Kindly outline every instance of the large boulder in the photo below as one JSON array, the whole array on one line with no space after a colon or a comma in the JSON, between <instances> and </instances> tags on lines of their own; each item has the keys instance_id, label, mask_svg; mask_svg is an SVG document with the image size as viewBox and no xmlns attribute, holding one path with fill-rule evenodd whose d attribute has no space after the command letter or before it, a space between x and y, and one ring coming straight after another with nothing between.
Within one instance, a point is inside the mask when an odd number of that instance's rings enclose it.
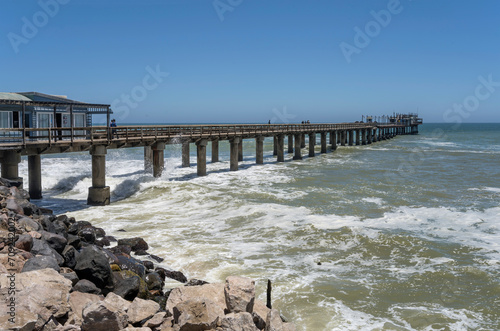
<instances>
[{"instance_id":1,"label":"large boulder","mask_svg":"<svg viewBox=\"0 0 500 331\"><path fill-rule=\"evenodd\" d=\"M147 285L149 290L162 290L163 286L163 282L159 274L155 272L145 275L144 279Z\"/></svg>"},{"instance_id":2,"label":"large boulder","mask_svg":"<svg viewBox=\"0 0 500 331\"><path fill-rule=\"evenodd\" d=\"M128 270L113 272L114 284L114 288L113 292L118 295L128 300L132 300L136 297L142 298L144 299L148 298L148 290L147 285L141 277L134 273Z\"/></svg>"},{"instance_id":3,"label":"large boulder","mask_svg":"<svg viewBox=\"0 0 500 331\"><path fill-rule=\"evenodd\" d=\"M265 305L263 301L256 299L254 305L252 314L255 325L260 329L264 329L266 324L266 320L269 312L270 312L270 309Z\"/></svg>"},{"instance_id":4,"label":"large boulder","mask_svg":"<svg viewBox=\"0 0 500 331\"><path fill-rule=\"evenodd\" d=\"M76 291L84 293L96 294L97 295L101 294L101 289L97 288L95 284L90 281L86 279L81 279L74 285L73 290Z\"/></svg>"},{"instance_id":5,"label":"large boulder","mask_svg":"<svg viewBox=\"0 0 500 331\"><path fill-rule=\"evenodd\" d=\"M151 318L147 320L144 324L145 327L154 328L160 326L164 321L166 316L166 312L158 312Z\"/></svg>"},{"instance_id":6,"label":"large boulder","mask_svg":"<svg viewBox=\"0 0 500 331\"><path fill-rule=\"evenodd\" d=\"M266 320L266 324L265 331L283 331L283 322L280 315L279 311L275 309L271 309L268 314Z\"/></svg>"},{"instance_id":7,"label":"large boulder","mask_svg":"<svg viewBox=\"0 0 500 331\"><path fill-rule=\"evenodd\" d=\"M221 331L257 331L259 330L255 325L251 314L247 312L242 312L240 313L230 313L224 316L221 320L220 327Z\"/></svg>"},{"instance_id":8,"label":"large boulder","mask_svg":"<svg viewBox=\"0 0 500 331\"><path fill-rule=\"evenodd\" d=\"M121 245L130 246L132 251L144 250L145 251L149 249L149 247L147 243L143 239L139 237L134 237L136 238L120 239L118 241L118 245Z\"/></svg>"},{"instance_id":9,"label":"large boulder","mask_svg":"<svg viewBox=\"0 0 500 331\"><path fill-rule=\"evenodd\" d=\"M42 227L39 223L28 217L21 217L17 222L18 226L23 229L27 232L34 231L38 231L42 229Z\"/></svg>"},{"instance_id":10,"label":"large boulder","mask_svg":"<svg viewBox=\"0 0 500 331\"><path fill-rule=\"evenodd\" d=\"M15 243L15 247L21 249L25 251L30 252L32 247L33 247L33 237L28 234L23 234L19 236Z\"/></svg>"},{"instance_id":11,"label":"large boulder","mask_svg":"<svg viewBox=\"0 0 500 331\"><path fill-rule=\"evenodd\" d=\"M76 264L76 258L79 253L75 247L68 245L64 248L64 249L61 254L64 260L64 266L72 269L75 268Z\"/></svg>"},{"instance_id":12,"label":"large boulder","mask_svg":"<svg viewBox=\"0 0 500 331\"><path fill-rule=\"evenodd\" d=\"M51 248L49 244L43 240L39 239L33 239L33 246L30 253L38 255L51 256L57 260L58 264L59 265L63 265L64 261L64 258L56 251L52 248Z\"/></svg>"},{"instance_id":13,"label":"large boulder","mask_svg":"<svg viewBox=\"0 0 500 331\"><path fill-rule=\"evenodd\" d=\"M146 269L142 263L138 260L129 256L120 255L116 255L116 259L117 258L119 263L118 264L121 270L129 270L137 274L141 277L145 276L146 270Z\"/></svg>"},{"instance_id":14,"label":"large boulder","mask_svg":"<svg viewBox=\"0 0 500 331\"><path fill-rule=\"evenodd\" d=\"M131 302L124 299L120 296L112 292L108 293L105 299L105 301L114 306L118 309L122 309L123 311L127 312L131 304Z\"/></svg>"},{"instance_id":15,"label":"large boulder","mask_svg":"<svg viewBox=\"0 0 500 331\"><path fill-rule=\"evenodd\" d=\"M174 322L179 325L181 331L191 331L215 329L218 324L220 319L224 316L224 310L215 302L205 297L200 297L198 298L189 299L176 305L173 309Z\"/></svg>"},{"instance_id":16,"label":"large boulder","mask_svg":"<svg viewBox=\"0 0 500 331\"><path fill-rule=\"evenodd\" d=\"M224 284L206 284L199 286L184 286L178 287L172 290L167 300L166 309L169 315L173 315L173 311L174 307L180 303L191 299L204 298L209 298L219 306L223 310L226 308L224 292Z\"/></svg>"},{"instance_id":17,"label":"large boulder","mask_svg":"<svg viewBox=\"0 0 500 331\"><path fill-rule=\"evenodd\" d=\"M75 291L70 293L70 297L69 301L71 309L70 315L68 321L72 324L82 325L83 320L83 316L82 318L83 311L86 307L96 302L102 301L102 298L99 296L94 294L78 292L79 291Z\"/></svg>"},{"instance_id":18,"label":"large boulder","mask_svg":"<svg viewBox=\"0 0 500 331\"><path fill-rule=\"evenodd\" d=\"M20 312L32 312L38 314L39 318L39 322L44 323L53 318L58 319L64 317L70 310L69 300L71 287L71 282L52 269L45 269L16 274L14 278L6 274L0 275L0 302L4 303L8 301L11 296L8 292L11 283L15 283L16 297L16 314ZM0 325L9 325L9 327L20 327L19 322L16 318L16 323L13 325L3 323L4 319L9 317L9 307L5 304L0 304ZM25 317L32 320L33 316L30 315Z\"/></svg>"},{"instance_id":19,"label":"large boulder","mask_svg":"<svg viewBox=\"0 0 500 331\"><path fill-rule=\"evenodd\" d=\"M39 231L42 236L42 239L52 248L60 254L64 249L67 244L67 239L63 236L58 234L45 231Z\"/></svg>"},{"instance_id":20,"label":"large boulder","mask_svg":"<svg viewBox=\"0 0 500 331\"><path fill-rule=\"evenodd\" d=\"M160 308L159 304L151 300L144 300L139 298L135 298L131 305L129 307L127 312L128 316L129 323L133 324L133 325L139 322L152 317L158 312Z\"/></svg>"},{"instance_id":21,"label":"large boulder","mask_svg":"<svg viewBox=\"0 0 500 331\"><path fill-rule=\"evenodd\" d=\"M49 268L53 269L58 272L60 271L60 268L57 261L54 257L50 256L36 256L26 261L26 262L23 267L22 272L27 272L36 270L40 270L44 269Z\"/></svg>"},{"instance_id":22,"label":"large boulder","mask_svg":"<svg viewBox=\"0 0 500 331\"><path fill-rule=\"evenodd\" d=\"M76 265L74 269L80 279L87 279L94 283L98 288L103 289L106 294L112 289L113 285L111 270L108 260L105 254L96 247L94 246L90 246L83 249L78 255L76 259Z\"/></svg>"},{"instance_id":23,"label":"large boulder","mask_svg":"<svg viewBox=\"0 0 500 331\"><path fill-rule=\"evenodd\" d=\"M243 277L235 276L230 276L226 278L224 291L226 304L228 311L236 313L245 312L252 313L255 299L255 282L251 279Z\"/></svg>"},{"instance_id":24,"label":"large boulder","mask_svg":"<svg viewBox=\"0 0 500 331\"><path fill-rule=\"evenodd\" d=\"M104 301L96 302L89 305L84 308L82 314L83 322L81 327L82 331L118 331L127 327L128 323L128 315L122 310L117 308L109 303Z\"/></svg>"}]
</instances>

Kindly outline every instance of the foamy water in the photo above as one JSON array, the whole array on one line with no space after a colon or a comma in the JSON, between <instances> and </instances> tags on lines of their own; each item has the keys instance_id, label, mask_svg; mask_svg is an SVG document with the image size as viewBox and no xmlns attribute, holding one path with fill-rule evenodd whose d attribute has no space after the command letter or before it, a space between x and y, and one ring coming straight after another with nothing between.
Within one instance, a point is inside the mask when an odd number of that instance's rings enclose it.
<instances>
[{"instance_id":1,"label":"foamy water","mask_svg":"<svg viewBox=\"0 0 500 331\"><path fill-rule=\"evenodd\" d=\"M195 163L189 168L181 168L181 146L167 146L165 157L166 170L160 179L144 172L143 150L139 148L107 151L107 184L111 187L112 205L104 207L87 207L85 203L91 180L90 155L83 153L42 157L44 198L39 204L103 227L110 235L123 236L119 229L126 229L126 236L141 236L151 245L151 253L165 257L164 266L185 272L188 277L222 282L230 273L255 278L259 297L264 298L267 279L273 280L273 305L297 324L299 330L433 330L500 329L500 281L500 195L499 165L500 125L489 131L478 125L464 125L459 131L447 130L445 136L433 136L436 126L426 125L418 136L404 136L366 146L341 147L335 152L320 156L318 145L316 157L293 162L291 154L286 154L286 163L276 163L272 153L272 140L265 140L265 165L255 165L254 141L244 141L244 159L238 172L229 172L229 148L221 142L221 162L207 165L208 177L197 177ZM27 179L26 160L21 165L21 174ZM193 147L192 161L196 160Z\"/></svg>"}]
</instances>

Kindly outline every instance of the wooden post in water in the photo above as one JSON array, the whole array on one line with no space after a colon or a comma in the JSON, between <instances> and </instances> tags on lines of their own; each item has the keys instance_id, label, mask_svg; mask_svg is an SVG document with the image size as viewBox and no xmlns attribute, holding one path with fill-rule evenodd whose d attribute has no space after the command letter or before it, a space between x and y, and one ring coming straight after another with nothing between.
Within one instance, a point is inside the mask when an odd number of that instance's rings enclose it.
<instances>
[{"instance_id":1,"label":"wooden post in water","mask_svg":"<svg viewBox=\"0 0 500 331\"><path fill-rule=\"evenodd\" d=\"M301 152L301 147L302 141L301 143L302 138L302 134L297 134L294 136L295 144L294 155L293 160L300 160L302 159Z\"/></svg>"},{"instance_id":2,"label":"wooden post in water","mask_svg":"<svg viewBox=\"0 0 500 331\"><path fill-rule=\"evenodd\" d=\"M346 146L346 134L347 136L346 130L342 130L341 133L341 146Z\"/></svg>"},{"instance_id":3,"label":"wooden post in water","mask_svg":"<svg viewBox=\"0 0 500 331\"><path fill-rule=\"evenodd\" d=\"M30 198L35 199L42 199L42 185L41 162L41 158L40 154L35 154L33 155L28 155L28 166L29 186L29 190Z\"/></svg>"},{"instance_id":4,"label":"wooden post in water","mask_svg":"<svg viewBox=\"0 0 500 331\"><path fill-rule=\"evenodd\" d=\"M105 146L101 145L96 145L91 148L90 153L92 157L92 187L89 188L87 204L92 205L99 205L97 206L109 205L110 201L110 190L109 186L106 186L105 179L105 155L107 154L107 150Z\"/></svg>"},{"instance_id":5,"label":"wooden post in water","mask_svg":"<svg viewBox=\"0 0 500 331\"><path fill-rule=\"evenodd\" d=\"M237 171L238 169L238 154L239 144L241 140L241 138L240 137L236 137L229 140L230 142L230 171Z\"/></svg>"},{"instance_id":6,"label":"wooden post in water","mask_svg":"<svg viewBox=\"0 0 500 331\"><path fill-rule=\"evenodd\" d=\"M256 164L263 164L263 146L264 138L263 136L259 136L255 138L256 140Z\"/></svg>"},{"instance_id":7,"label":"wooden post in water","mask_svg":"<svg viewBox=\"0 0 500 331\"><path fill-rule=\"evenodd\" d=\"M267 308L272 309L272 296L271 298L272 292L272 287L271 280L268 279L267 288L267 300L266 304Z\"/></svg>"},{"instance_id":8,"label":"wooden post in water","mask_svg":"<svg viewBox=\"0 0 500 331\"><path fill-rule=\"evenodd\" d=\"M314 157L315 155L315 141L316 135L313 131L313 133L309 133L309 157Z\"/></svg>"},{"instance_id":9,"label":"wooden post in water","mask_svg":"<svg viewBox=\"0 0 500 331\"><path fill-rule=\"evenodd\" d=\"M144 166L145 172L149 173L153 173L152 172L153 166L152 168L153 160L153 155L151 146L144 146Z\"/></svg>"},{"instance_id":10,"label":"wooden post in water","mask_svg":"<svg viewBox=\"0 0 500 331\"><path fill-rule=\"evenodd\" d=\"M153 176L157 178L161 177L164 167L164 153L165 143L157 142L152 146L153 156Z\"/></svg>"},{"instance_id":11,"label":"wooden post in water","mask_svg":"<svg viewBox=\"0 0 500 331\"><path fill-rule=\"evenodd\" d=\"M320 133L321 141L321 153L326 153L327 151L327 139L326 132L322 132Z\"/></svg>"},{"instance_id":12,"label":"wooden post in water","mask_svg":"<svg viewBox=\"0 0 500 331\"><path fill-rule=\"evenodd\" d=\"M277 162L284 162L284 135L282 134L278 134L276 138L277 146Z\"/></svg>"},{"instance_id":13,"label":"wooden post in water","mask_svg":"<svg viewBox=\"0 0 500 331\"><path fill-rule=\"evenodd\" d=\"M277 156L278 152L277 140L277 136L273 136L273 156Z\"/></svg>"},{"instance_id":14,"label":"wooden post in water","mask_svg":"<svg viewBox=\"0 0 500 331\"><path fill-rule=\"evenodd\" d=\"M337 131L331 131L330 134L331 147L334 152L337 148Z\"/></svg>"},{"instance_id":15,"label":"wooden post in water","mask_svg":"<svg viewBox=\"0 0 500 331\"><path fill-rule=\"evenodd\" d=\"M219 161L219 140L217 139L215 139L211 141L211 145L212 151L211 149L212 159L212 163L220 162Z\"/></svg>"},{"instance_id":16,"label":"wooden post in water","mask_svg":"<svg viewBox=\"0 0 500 331\"><path fill-rule=\"evenodd\" d=\"M190 143L189 141L185 141L183 142L182 143L182 167L189 167L190 165Z\"/></svg>"},{"instance_id":17,"label":"wooden post in water","mask_svg":"<svg viewBox=\"0 0 500 331\"><path fill-rule=\"evenodd\" d=\"M301 140L300 138L301 143L300 148L304 148L306 147L305 138L305 134L304 132L301 136Z\"/></svg>"},{"instance_id":18,"label":"wooden post in water","mask_svg":"<svg viewBox=\"0 0 500 331\"><path fill-rule=\"evenodd\" d=\"M354 144L354 130L349 130L349 146L353 146Z\"/></svg>"},{"instance_id":19,"label":"wooden post in water","mask_svg":"<svg viewBox=\"0 0 500 331\"><path fill-rule=\"evenodd\" d=\"M294 150L293 145L293 136L294 135L290 134L288 136L288 153L293 153Z\"/></svg>"},{"instance_id":20,"label":"wooden post in water","mask_svg":"<svg viewBox=\"0 0 500 331\"><path fill-rule=\"evenodd\" d=\"M243 140L241 137L241 139L238 146L238 161L243 161Z\"/></svg>"}]
</instances>

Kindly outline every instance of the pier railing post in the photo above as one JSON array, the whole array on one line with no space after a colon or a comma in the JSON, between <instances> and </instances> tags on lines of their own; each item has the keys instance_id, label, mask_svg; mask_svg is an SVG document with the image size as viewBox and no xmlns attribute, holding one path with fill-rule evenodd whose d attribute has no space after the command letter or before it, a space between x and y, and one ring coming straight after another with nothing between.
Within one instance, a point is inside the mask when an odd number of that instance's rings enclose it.
<instances>
[{"instance_id":1,"label":"pier railing post","mask_svg":"<svg viewBox=\"0 0 500 331\"><path fill-rule=\"evenodd\" d=\"M264 137L262 136L258 136L254 139L256 139L256 164L263 164L263 147Z\"/></svg>"},{"instance_id":2,"label":"pier railing post","mask_svg":"<svg viewBox=\"0 0 500 331\"><path fill-rule=\"evenodd\" d=\"M206 153L207 139L202 139L196 142L197 150L197 175L200 176L206 176L207 173L206 168Z\"/></svg>"},{"instance_id":3,"label":"pier railing post","mask_svg":"<svg viewBox=\"0 0 500 331\"><path fill-rule=\"evenodd\" d=\"M92 185L89 189L87 204L92 205L96 205L101 206L110 204L110 190L109 186L106 186L105 179L105 157L107 153L106 147L102 145L96 145L91 148L90 153L92 157Z\"/></svg>"},{"instance_id":4,"label":"pier railing post","mask_svg":"<svg viewBox=\"0 0 500 331\"><path fill-rule=\"evenodd\" d=\"M33 155L28 155L28 168L29 186L29 190L30 198L35 199L42 199L42 185L41 162L41 158L40 154L35 154Z\"/></svg>"},{"instance_id":5,"label":"pier railing post","mask_svg":"<svg viewBox=\"0 0 500 331\"><path fill-rule=\"evenodd\" d=\"M239 144L241 140L241 138L239 137L235 137L230 140L230 171L237 171L238 169L238 154Z\"/></svg>"}]
</instances>

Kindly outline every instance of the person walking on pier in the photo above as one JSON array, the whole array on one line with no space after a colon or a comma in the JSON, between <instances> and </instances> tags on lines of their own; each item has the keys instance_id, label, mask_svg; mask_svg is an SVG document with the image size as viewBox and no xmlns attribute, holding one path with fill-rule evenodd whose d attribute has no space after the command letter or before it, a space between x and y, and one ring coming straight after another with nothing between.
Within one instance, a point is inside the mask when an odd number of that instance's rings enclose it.
<instances>
[{"instance_id":1,"label":"person walking on pier","mask_svg":"<svg viewBox=\"0 0 500 331\"><path fill-rule=\"evenodd\" d=\"M115 119L112 119L110 125L111 129L112 127L111 134L111 139L113 139L116 134L116 138L118 138L117 128L116 130L117 125Z\"/></svg>"}]
</instances>

